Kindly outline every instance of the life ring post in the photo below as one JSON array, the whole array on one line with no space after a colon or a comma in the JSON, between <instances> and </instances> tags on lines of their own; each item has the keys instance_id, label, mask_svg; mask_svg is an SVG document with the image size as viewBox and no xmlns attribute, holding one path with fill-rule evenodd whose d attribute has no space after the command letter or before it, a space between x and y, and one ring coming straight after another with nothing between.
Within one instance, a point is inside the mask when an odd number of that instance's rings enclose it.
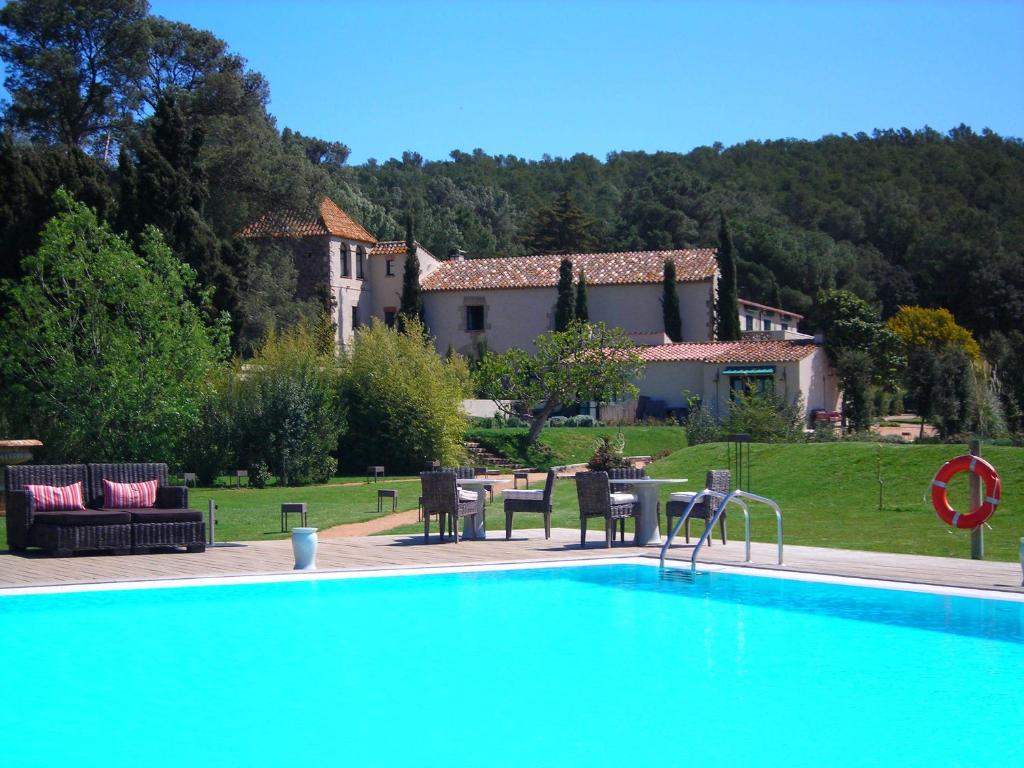
<instances>
[{"instance_id":1,"label":"life ring post","mask_svg":"<svg viewBox=\"0 0 1024 768\"><path fill-rule=\"evenodd\" d=\"M970 504L972 513L977 510L984 504L983 486L981 477L972 471L969 476L970 488ZM984 525L979 525L972 529L970 534L971 560L984 560ZM973 456L981 457L980 440L974 439L969 442L969 453Z\"/></svg>"}]
</instances>

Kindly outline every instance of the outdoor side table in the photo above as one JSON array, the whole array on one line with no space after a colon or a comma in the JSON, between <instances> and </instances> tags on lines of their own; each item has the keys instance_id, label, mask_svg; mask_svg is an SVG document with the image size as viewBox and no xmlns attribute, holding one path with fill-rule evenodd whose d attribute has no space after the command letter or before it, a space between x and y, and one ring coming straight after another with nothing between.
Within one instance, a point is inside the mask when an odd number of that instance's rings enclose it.
<instances>
[{"instance_id":1,"label":"outdoor side table","mask_svg":"<svg viewBox=\"0 0 1024 768\"><path fill-rule=\"evenodd\" d=\"M367 484L372 476L374 482L377 482L377 477L384 478L385 474L385 466L372 465L367 467L367 472L366 481Z\"/></svg>"},{"instance_id":2,"label":"outdoor side table","mask_svg":"<svg viewBox=\"0 0 1024 768\"><path fill-rule=\"evenodd\" d=\"M300 518L301 526L306 528L307 524L307 507L306 503L282 503L281 508L281 532L286 532L287 528L289 514L298 514Z\"/></svg>"},{"instance_id":3,"label":"outdoor side table","mask_svg":"<svg viewBox=\"0 0 1024 768\"><path fill-rule=\"evenodd\" d=\"M248 470L236 470L235 473L236 481L236 485L241 488L241 482L244 477L246 481L247 486L249 482L248 475Z\"/></svg>"},{"instance_id":4,"label":"outdoor side table","mask_svg":"<svg viewBox=\"0 0 1024 768\"><path fill-rule=\"evenodd\" d=\"M514 488L518 490L518 480L525 480L525 488L529 488L529 471L517 471L519 470L513 472L513 476Z\"/></svg>"},{"instance_id":5,"label":"outdoor side table","mask_svg":"<svg viewBox=\"0 0 1024 768\"><path fill-rule=\"evenodd\" d=\"M383 500L386 498L391 498L392 502L392 512L397 511L397 505L398 491L393 489L379 489L377 493L377 513L382 515L383 509Z\"/></svg>"}]
</instances>

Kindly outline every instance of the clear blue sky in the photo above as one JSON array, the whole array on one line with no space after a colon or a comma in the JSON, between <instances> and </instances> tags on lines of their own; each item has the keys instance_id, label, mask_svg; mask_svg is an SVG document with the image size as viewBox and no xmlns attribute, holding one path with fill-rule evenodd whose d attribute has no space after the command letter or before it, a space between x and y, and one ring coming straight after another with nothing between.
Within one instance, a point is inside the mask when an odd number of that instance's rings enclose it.
<instances>
[{"instance_id":1,"label":"clear blue sky","mask_svg":"<svg viewBox=\"0 0 1024 768\"><path fill-rule=\"evenodd\" d=\"M586 152L602 158L612 150L685 150L719 141L727 145L748 139L816 138L824 134L929 125L943 132L960 123L1024 137L1024 2L852 2L512 2L446 0L354 2L301 0L151 0L154 13L215 32L270 80L273 112L281 126L349 144L353 162L397 156L409 148L431 159L445 158L453 148L535 157Z\"/></svg>"}]
</instances>

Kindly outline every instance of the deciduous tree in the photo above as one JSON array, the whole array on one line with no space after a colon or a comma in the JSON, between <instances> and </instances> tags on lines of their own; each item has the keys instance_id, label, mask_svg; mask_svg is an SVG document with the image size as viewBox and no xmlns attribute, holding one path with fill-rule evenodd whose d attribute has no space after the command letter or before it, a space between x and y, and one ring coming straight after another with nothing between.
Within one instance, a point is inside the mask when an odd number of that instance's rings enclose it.
<instances>
[{"instance_id":1,"label":"deciduous tree","mask_svg":"<svg viewBox=\"0 0 1024 768\"><path fill-rule=\"evenodd\" d=\"M603 323L591 324L573 321L565 331L555 331L540 335L534 341L535 353L531 355L521 349L513 348L501 354L488 353L480 363L476 374L478 389L497 401L510 401L533 411L526 444L533 445L554 409L592 401L607 402L627 394L635 395L637 390L633 383L643 371L643 363L633 343L621 328L608 329Z\"/></svg>"}]
</instances>

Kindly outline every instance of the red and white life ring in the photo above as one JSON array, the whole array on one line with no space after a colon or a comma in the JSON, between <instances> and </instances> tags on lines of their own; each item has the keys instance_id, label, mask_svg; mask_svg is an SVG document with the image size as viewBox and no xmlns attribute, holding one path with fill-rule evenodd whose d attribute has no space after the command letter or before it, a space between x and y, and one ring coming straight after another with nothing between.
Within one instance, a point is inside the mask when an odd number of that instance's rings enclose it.
<instances>
[{"instance_id":1,"label":"red and white life ring","mask_svg":"<svg viewBox=\"0 0 1024 768\"><path fill-rule=\"evenodd\" d=\"M991 517L1000 501L1001 491L1001 481L993 466L980 457L969 455L961 455L945 463L934 476L931 489L933 505L940 519L952 526L963 529L973 529L983 524ZM949 503L947 492L947 486L951 478L957 474L965 471L973 472L981 478L985 486L985 494L983 502L976 510L968 513L956 512Z\"/></svg>"}]
</instances>

